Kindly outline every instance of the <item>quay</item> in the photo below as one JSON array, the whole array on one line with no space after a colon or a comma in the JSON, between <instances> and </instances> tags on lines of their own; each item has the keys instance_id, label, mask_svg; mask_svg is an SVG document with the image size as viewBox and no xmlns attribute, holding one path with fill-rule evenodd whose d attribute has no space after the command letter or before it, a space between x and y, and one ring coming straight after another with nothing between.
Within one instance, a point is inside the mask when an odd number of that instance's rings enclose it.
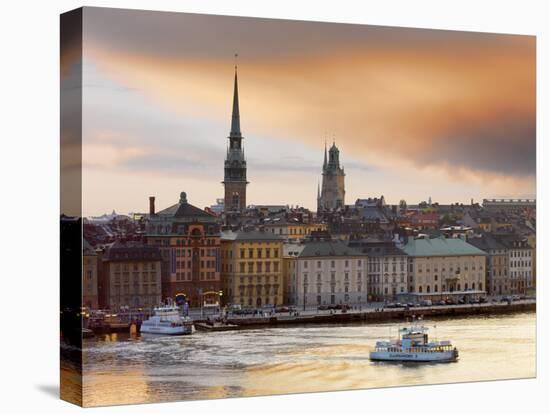
<instances>
[{"instance_id":1,"label":"quay","mask_svg":"<svg viewBox=\"0 0 550 414\"><path fill-rule=\"evenodd\" d=\"M361 309L333 310L312 310L277 313L270 314L242 315L229 314L225 316L224 322L213 322L199 314L191 315L196 330L206 332L215 332L230 331L251 328L291 326L301 324L317 324L376 323L390 321L405 321L415 316L421 316L431 318L449 318L473 315L493 315L519 312L536 311L536 300L523 300L509 303L492 303L453 305L438 305L402 308L378 308L370 307ZM120 315L112 320L104 320L87 323L85 327L96 334L116 332L140 332L141 322L147 317L146 313L138 315Z\"/></svg>"},{"instance_id":2,"label":"quay","mask_svg":"<svg viewBox=\"0 0 550 414\"><path fill-rule=\"evenodd\" d=\"M490 315L532 311L536 311L536 300L526 300L509 303L496 303L432 306L390 309L386 308L375 309L371 308L362 310L332 311L320 311L311 313L316 311L307 311L303 314L277 314L269 316L231 316L226 319L228 323L244 328L270 327L301 324L325 324L330 323L341 324L357 322L367 322L375 323L389 321L406 321L414 316L433 317L449 317L473 315Z\"/></svg>"}]
</instances>

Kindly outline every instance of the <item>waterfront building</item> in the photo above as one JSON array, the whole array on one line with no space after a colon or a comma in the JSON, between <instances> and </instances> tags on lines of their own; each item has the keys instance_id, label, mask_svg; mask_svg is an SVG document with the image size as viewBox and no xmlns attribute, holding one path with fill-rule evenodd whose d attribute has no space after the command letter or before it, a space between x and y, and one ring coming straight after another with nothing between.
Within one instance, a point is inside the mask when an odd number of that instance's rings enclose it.
<instances>
[{"instance_id":1,"label":"waterfront building","mask_svg":"<svg viewBox=\"0 0 550 414\"><path fill-rule=\"evenodd\" d=\"M102 264L101 303L102 307L117 311L123 307L148 309L160 304L162 299L161 292L161 253L157 247L148 246L138 242L130 242L116 241L103 255Z\"/></svg>"},{"instance_id":2,"label":"waterfront building","mask_svg":"<svg viewBox=\"0 0 550 414\"><path fill-rule=\"evenodd\" d=\"M487 294L492 295L510 295L512 292L512 286L509 273L508 262L508 251L506 246L498 241L491 233L481 233L468 237L467 242L472 245L487 253L486 262L486 286Z\"/></svg>"},{"instance_id":3,"label":"waterfront building","mask_svg":"<svg viewBox=\"0 0 550 414\"><path fill-rule=\"evenodd\" d=\"M534 287L533 268L533 250L526 237L512 233L513 234L496 234L495 236L500 243L506 246L508 254L508 271L512 294L517 294L524 295Z\"/></svg>"},{"instance_id":4,"label":"waterfront building","mask_svg":"<svg viewBox=\"0 0 550 414\"><path fill-rule=\"evenodd\" d=\"M286 240L301 241L308 237L312 232L319 231L326 231L328 226L324 223L308 223L302 222L297 219L273 218L275 219L264 219L264 227L265 231L270 232Z\"/></svg>"},{"instance_id":5,"label":"waterfront building","mask_svg":"<svg viewBox=\"0 0 550 414\"><path fill-rule=\"evenodd\" d=\"M299 255L304 248L304 244L290 243L284 243L283 248L283 303L288 304L294 303L295 293L294 293L292 281L296 279L297 260Z\"/></svg>"},{"instance_id":6,"label":"waterfront building","mask_svg":"<svg viewBox=\"0 0 550 414\"><path fill-rule=\"evenodd\" d=\"M322 185L317 197L318 212L323 211L329 211L339 209L343 209L345 205L345 177L344 168L340 166L339 151L334 142L328 152L328 161L327 158L327 152L325 144L324 160L322 174Z\"/></svg>"},{"instance_id":7,"label":"waterfront building","mask_svg":"<svg viewBox=\"0 0 550 414\"><path fill-rule=\"evenodd\" d=\"M282 261L283 239L269 232L249 231L225 231L221 233L222 269L222 274L225 303L244 306L257 307L269 305L281 305L283 301L283 266Z\"/></svg>"},{"instance_id":8,"label":"waterfront building","mask_svg":"<svg viewBox=\"0 0 550 414\"><path fill-rule=\"evenodd\" d=\"M93 247L89 244L87 240L83 238L83 272L82 295L82 302L83 306L93 309L98 309L99 300L98 299L98 255Z\"/></svg>"},{"instance_id":9,"label":"waterfront building","mask_svg":"<svg viewBox=\"0 0 550 414\"><path fill-rule=\"evenodd\" d=\"M237 67L235 66L234 88L231 127L229 137L229 143L224 164L224 180L222 183L224 186L224 210L226 222L233 222L232 217L241 215L246 208L247 168L242 142L243 138L240 126L240 114L239 109L238 86Z\"/></svg>"},{"instance_id":10,"label":"waterfront building","mask_svg":"<svg viewBox=\"0 0 550 414\"><path fill-rule=\"evenodd\" d=\"M367 301L367 256L363 253L346 245L342 240L313 240L304 242L303 248L297 257L295 271L291 276L291 286L289 294L294 304L300 307L324 305L346 304L351 305L365 305Z\"/></svg>"},{"instance_id":11,"label":"waterfront building","mask_svg":"<svg viewBox=\"0 0 550 414\"><path fill-rule=\"evenodd\" d=\"M358 249L367 255L368 297L369 301L387 301L396 300L398 294L403 294L408 292L407 254L402 250L396 246L396 240L365 239L349 241L349 246Z\"/></svg>"},{"instance_id":12,"label":"waterfront building","mask_svg":"<svg viewBox=\"0 0 550 414\"><path fill-rule=\"evenodd\" d=\"M147 244L160 248L162 255L162 266L163 298L174 298L176 294L182 293L186 296L190 306L198 306L204 303L219 302L219 293L222 287L221 280L220 229L216 215L194 206L188 202L186 193L182 192L178 203L158 212L155 212L154 199L146 226Z\"/></svg>"},{"instance_id":13,"label":"waterfront building","mask_svg":"<svg viewBox=\"0 0 550 414\"><path fill-rule=\"evenodd\" d=\"M402 249L408 256L409 298L443 299L448 298L460 299L485 295L486 253L472 245L459 238L447 239L443 237L429 238L425 237L415 238L410 237Z\"/></svg>"}]
</instances>

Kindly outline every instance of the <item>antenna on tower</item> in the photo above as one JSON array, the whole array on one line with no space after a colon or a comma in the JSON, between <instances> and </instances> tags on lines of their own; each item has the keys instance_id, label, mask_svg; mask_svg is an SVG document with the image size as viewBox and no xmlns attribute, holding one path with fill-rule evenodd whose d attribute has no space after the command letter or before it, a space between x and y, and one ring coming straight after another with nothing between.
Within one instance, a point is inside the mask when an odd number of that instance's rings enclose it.
<instances>
[{"instance_id":1,"label":"antenna on tower","mask_svg":"<svg viewBox=\"0 0 550 414\"><path fill-rule=\"evenodd\" d=\"M235 71L237 70L238 54L239 53L235 53L234 56L234 63Z\"/></svg>"}]
</instances>

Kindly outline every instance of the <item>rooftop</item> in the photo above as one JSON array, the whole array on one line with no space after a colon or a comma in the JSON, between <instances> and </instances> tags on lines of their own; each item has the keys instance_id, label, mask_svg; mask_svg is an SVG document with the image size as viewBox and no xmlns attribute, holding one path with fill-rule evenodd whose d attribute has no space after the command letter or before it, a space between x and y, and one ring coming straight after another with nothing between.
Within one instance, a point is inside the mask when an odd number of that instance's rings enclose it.
<instances>
[{"instance_id":1,"label":"rooftop","mask_svg":"<svg viewBox=\"0 0 550 414\"><path fill-rule=\"evenodd\" d=\"M342 240L332 240L328 241L313 241L304 243L304 247L299 256L300 257L317 257L354 256L364 256L364 253L348 246Z\"/></svg>"},{"instance_id":2,"label":"rooftop","mask_svg":"<svg viewBox=\"0 0 550 414\"><path fill-rule=\"evenodd\" d=\"M434 238L410 239L403 249L409 256L417 257L430 256L463 256L486 255L485 252L470 244L460 239L455 238L449 239L438 237Z\"/></svg>"},{"instance_id":3,"label":"rooftop","mask_svg":"<svg viewBox=\"0 0 550 414\"><path fill-rule=\"evenodd\" d=\"M284 241L281 237L277 236L270 232L250 231L222 231L221 234L221 240L232 241Z\"/></svg>"}]
</instances>

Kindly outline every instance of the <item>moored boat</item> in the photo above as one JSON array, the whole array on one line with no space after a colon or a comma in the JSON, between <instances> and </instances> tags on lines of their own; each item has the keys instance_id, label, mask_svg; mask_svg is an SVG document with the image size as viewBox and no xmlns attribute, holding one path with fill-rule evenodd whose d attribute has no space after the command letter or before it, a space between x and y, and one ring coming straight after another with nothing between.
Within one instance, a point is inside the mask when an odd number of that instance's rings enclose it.
<instances>
[{"instance_id":1,"label":"moored boat","mask_svg":"<svg viewBox=\"0 0 550 414\"><path fill-rule=\"evenodd\" d=\"M193 321L189 317L181 315L179 307L171 305L154 308L154 315L141 323L141 333L149 334L170 335L188 335L194 333Z\"/></svg>"}]
</instances>

